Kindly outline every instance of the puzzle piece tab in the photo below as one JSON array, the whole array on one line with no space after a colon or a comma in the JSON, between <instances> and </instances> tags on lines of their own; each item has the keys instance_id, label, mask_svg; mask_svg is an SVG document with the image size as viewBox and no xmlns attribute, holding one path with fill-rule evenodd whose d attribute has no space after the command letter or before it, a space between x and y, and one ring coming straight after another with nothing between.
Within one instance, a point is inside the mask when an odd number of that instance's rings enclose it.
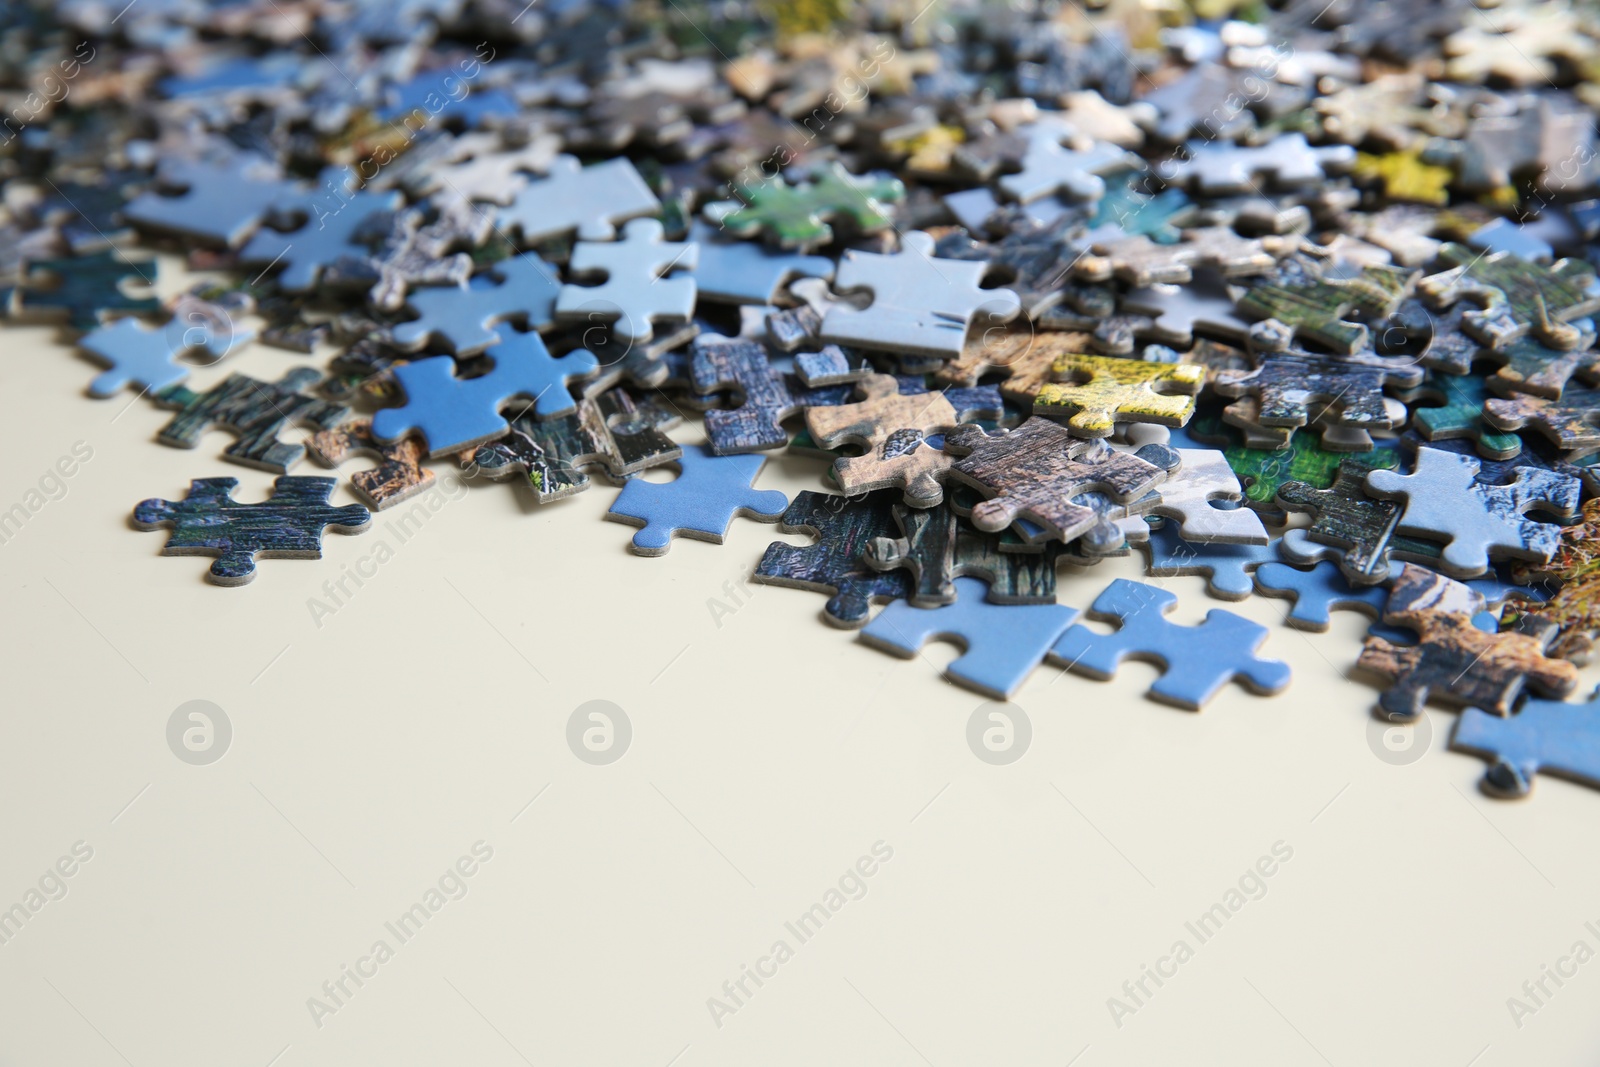
<instances>
[{"instance_id":1,"label":"puzzle piece tab","mask_svg":"<svg viewBox=\"0 0 1600 1067\"><path fill-rule=\"evenodd\" d=\"M721 544L734 517L741 515L765 522L778 522L789 504L786 495L777 491L750 488L766 459L758 455L717 457L699 446L686 446L677 461L682 473L672 482L659 484L641 480L629 480L605 517L642 528L632 538L631 549L641 556L662 556L669 550L674 534Z\"/></svg>"},{"instance_id":2,"label":"puzzle piece tab","mask_svg":"<svg viewBox=\"0 0 1600 1067\"><path fill-rule=\"evenodd\" d=\"M1538 774L1542 772L1600 788L1600 690L1583 703L1531 699L1511 716L1500 716L1472 706L1463 710L1451 739L1451 749L1485 755L1492 761L1480 784L1485 794L1506 799L1528 796Z\"/></svg>"}]
</instances>

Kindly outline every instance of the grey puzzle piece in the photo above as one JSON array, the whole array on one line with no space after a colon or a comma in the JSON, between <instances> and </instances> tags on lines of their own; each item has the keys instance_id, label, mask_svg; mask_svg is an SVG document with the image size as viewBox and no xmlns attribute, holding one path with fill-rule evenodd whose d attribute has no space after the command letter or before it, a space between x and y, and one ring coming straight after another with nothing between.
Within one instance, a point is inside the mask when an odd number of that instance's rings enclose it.
<instances>
[{"instance_id":1,"label":"grey puzzle piece","mask_svg":"<svg viewBox=\"0 0 1600 1067\"><path fill-rule=\"evenodd\" d=\"M1105 193L1105 184L1100 175L1119 170L1142 169L1144 163L1138 157L1115 145L1102 142L1092 144L1090 148L1080 151L1063 147L1059 140L1059 132L1048 129L1031 133L1022 160L1022 171L1000 177L1000 189L1017 201L1027 203L1052 194L1059 194L1077 200L1099 200Z\"/></svg>"},{"instance_id":2,"label":"grey puzzle piece","mask_svg":"<svg viewBox=\"0 0 1600 1067\"><path fill-rule=\"evenodd\" d=\"M563 322L610 322L614 333L631 344L650 340L654 333L653 320L679 324L688 320L694 311L697 291L695 277L683 274L669 277L672 271L692 271L698 262L698 244L665 241L663 223L654 219L635 219L627 224L622 240L610 242L580 242L574 247L569 263L569 273L574 279L603 274L604 280L595 285L568 284L561 289L555 304L556 317Z\"/></svg>"},{"instance_id":3,"label":"grey puzzle piece","mask_svg":"<svg viewBox=\"0 0 1600 1067\"><path fill-rule=\"evenodd\" d=\"M531 252L495 265L490 274L476 276L467 287L428 289L411 294L409 304L422 315L418 320L398 324L391 330L396 346L416 350L436 335L445 339L459 356L477 353L495 344L502 338L491 328L498 322L517 322L533 331L552 325L557 298L561 290L556 269Z\"/></svg>"},{"instance_id":4,"label":"grey puzzle piece","mask_svg":"<svg viewBox=\"0 0 1600 1067\"><path fill-rule=\"evenodd\" d=\"M1171 169L1170 180L1176 185L1192 184L1205 194L1256 191L1258 177L1268 178L1280 185L1293 186L1323 183L1332 174L1349 169L1356 161L1356 149L1345 144L1312 148L1302 133L1283 134L1265 145L1246 147L1222 144L1190 143L1186 159L1176 160Z\"/></svg>"},{"instance_id":5,"label":"grey puzzle piece","mask_svg":"<svg viewBox=\"0 0 1600 1067\"><path fill-rule=\"evenodd\" d=\"M986 263L932 258L934 238L925 232L915 231L902 235L903 250L893 256L847 250L838 268L835 287L842 292L855 289L871 289L874 301L864 310L837 303L828 309L820 328L822 341L952 359L960 354L972 319L981 313L999 322L1014 318L1021 310L1021 300L1012 289L983 289L979 286L989 267Z\"/></svg>"},{"instance_id":6,"label":"grey puzzle piece","mask_svg":"<svg viewBox=\"0 0 1600 1067\"><path fill-rule=\"evenodd\" d=\"M1234 302L1221 278L1209 271L1196 272L1193 281L1183 285L1157 285L1131 291L1120 301L1121 312L1150 316L1153 320L1150 331L1153 337L1167 343L1187 346L1193 339L1197 327L1209 334L1240 341L1247 339L1251 323L1236 313Z\"/></svg>"},{"instance_id":7,"label":"grey puzzle piece","mask_svg":"<svg viewBox=\"0 0 1600 1067\"><path fill-rule=\"evenodd\" d=\"M604 241L614 238L617 224L656 212L661 205L628 158L616 158L584 169L573 155L560 155L551 162L548 176L525 187L508 208L501 209L500 220L509 230L519 233L524 243L535 244L548 239L575 233L579 241Z\"/></svg>"},{"instance_id":8,"label":"grey puzzle piece","mask_svg":"<svg viewBox=\"0 0 1600 1067\"><path fill-rule=\"evenodd\" d=\"M777 250L758 240L736 240L727 237L717 228L697 220L691 227L690 238L699 248L699 261L694 273L700 299L713 303L751 304L770 305L787 283L798 277L832 278L836 266L828 257Z\"/></svg>"}]
</instances>

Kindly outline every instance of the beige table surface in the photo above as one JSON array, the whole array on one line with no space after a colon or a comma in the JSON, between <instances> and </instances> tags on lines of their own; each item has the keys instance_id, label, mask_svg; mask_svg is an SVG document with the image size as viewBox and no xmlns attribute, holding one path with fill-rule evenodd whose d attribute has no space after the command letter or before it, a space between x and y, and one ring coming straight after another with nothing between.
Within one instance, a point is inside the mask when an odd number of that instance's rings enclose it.
<instances>
[{"instance_id":1,"label":"beige table surface","mask_svg":"<svg viewBox=\"0 0 1600 1067\"><path fill-rule=\"evenodd\" d=\"M42 327L0 333L0 511L21 500L80 441L94 454L0 549L8 712L0 741L0 907L39 905L0 948L0 1064L88 1067L601 1064L671 1065L1248 1064L1574 1064L1592 1061L1600 1030L1600 859L1592 850L1600 793L1546 778L1526 803L1493 802L1476 790L1482 761L1447 750L1452 713L1430 710L1407 763L1369 717L1375 690L1347 678L1366 620L1343 612L1322 636L1282 627L1283 601L1222 605L1195 578L1169 580L1185 622L1221 605L1273 626L1265 651L1293 664L1293 685L1273 699L1230 688L1197 715L1146 700L1154 668L1135 663L1104 684L1041 667L1015 697L1033 735L1020 760L992 766L968 748L967 725L984 700L939 678L951 646L902 662L821 623L819 594L743 584L774 530L740 519L723 547L679 539L664 559L632 557L627 526L599 521L617 491L607 485L541 510L503 483L457 489L406 539L381 515L364 536L328 536L322 562L264 561L254 585L222 590L203 581L206 559L161 557L162 535L131 530L127 514L144 497L181 498L190 477L234 475L242 501L263 498L272 476L221 461L222 432L189 453L152 442L168 415L142 399L89 400L83 388L97 370ZM232 726L224 756L204 766L179 760L166 739L173 711L192 699L215 703ZM598 699L624 710L633 736L620 760L582 762L566 740L573 711ZM191 379L203 387L231 369L273 377L304 359L257 345ZM1140 576L1134 556L1062 578L1062 600L1083 608L1111 578ZM323 584L379 550L387 559L333 614L312 615ZM817 485L813 462L775 459L757 485L792 492ZM1190 926L1220 903L1208 937Z\"/></svg>"}]
</instances>

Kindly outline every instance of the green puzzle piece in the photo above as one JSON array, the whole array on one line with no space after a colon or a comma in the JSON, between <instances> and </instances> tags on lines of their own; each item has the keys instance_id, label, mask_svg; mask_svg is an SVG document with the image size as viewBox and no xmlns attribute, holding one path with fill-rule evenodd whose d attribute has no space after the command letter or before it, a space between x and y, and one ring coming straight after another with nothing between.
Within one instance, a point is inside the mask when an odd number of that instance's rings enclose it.
<instances>
[{"instance_id":1,"label":"green puzzle piece","mask_svg":"<svg viewBox=\"0 0 1600 1067\"><path fill-rule=\"evenodd\" d=\"M1479 453L1487 458L1503 460L1514 458L1523 448L1519 434L1498 431L1484 423L1482 412L1487 394L1482 377L1434 374L1420 387L1402 396L1409 402L1420 399L1442 400L1442 406L1417 407L1412 416L1412 424L1429 442L1463 438L1474 440Z\"/></svg>"},{"instance_id":2,"label":"green puzzle piece","mask_svg":"<svg viewBox=\"0 0 1600 1067\"><path fill-rule=\"evenodd\" d=\"M1399 465L1396 449L1376 449L1363 453L1326 451L1310 434L1294 434L1287 449L1272 451L1247 448L1238 444L1220 446L1229 465L1240 478L1248 505L1261 511L1276 512L1280 510L1275 502L1279 487L1287 482L1303 482L1319 490L1332 487L1342 460L1354 458L1364 460L1374 468L1393 468ZM1196 414L1189 427L1190 435L1201 441L1232 439L1233 432L1214 410Z\"/></svg>"},{"instance_id":3,"label":"green puzzle piece","mask_svg":"<svg viewBox=\"0 0 1600 1067\"><path fill-rule=\"evenodd\" d=\"M1372 322L1393 315L1415 285L1418 272L1400 267L1364 265L1355 276L1330 278L1323 275L1333 264L1303 252L1282 260L1271 274L1245 292L1236 302L1239 312L1252 319L1272 318L1293 328L1301 339L1309 338L1342 353L1350 354L1369 347L1369 329L1359 322L1345 320L1345 315L1355 313Z\"/></svg>"},{"instance_id":4,"label":"green puzzle piece","mask_svg":"<svg viewBox=\"0 0 1600 1067\"><path fill-rule=\"evenodd\" d=\"M739 201L725 201L706 206L705 215L739 237L761 233L770 241L786 248L810 249L829 243L834 235L828 220L844 218L861 232L869 233L890 228L893 224L886 205L904 198L905 186L896 179L856 178L836 162L814 168L810 181L789 186L780 176L735 187Z\"/></svg>"},{"instance_id":5,"label":"green puzzle piece","mask_svg":"<svg viewBox=\"0 0 1600 1067\"><path fill-rule=\"evenodd\" d=\"M1600 309L1600 295L1589 291L1595 280L1594 269L1581 260L1563 259L1547 268L1505 251L1486 255L1459 244L1447 243L1439 251L1440 260L1455 265L1449 270L1424 278L1418 288L1439 306L1448 306L1465 297L1481 306L1461 316L1465 330L1491 347L1502 348L1529 333L1555 348L1571 349L1578 343L1582 332L1570 322Z\"/></svg>"}]
</instances>

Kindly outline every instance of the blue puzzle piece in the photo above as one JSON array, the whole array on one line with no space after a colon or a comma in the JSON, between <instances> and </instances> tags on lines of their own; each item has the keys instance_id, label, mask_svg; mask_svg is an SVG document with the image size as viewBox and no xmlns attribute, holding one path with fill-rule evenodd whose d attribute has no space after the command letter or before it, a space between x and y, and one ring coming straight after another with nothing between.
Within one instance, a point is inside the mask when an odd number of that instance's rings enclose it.
<instances>
[{"instance_id":1,"label":"blue puzzle piece","mask_svg":"<svg viewBox=\"0 0 1600 1067\"><path fill-rule=\"evenodd\" d=\"M322 174L320 185L283 214L303 217L304 223L290 232L269 228L258 229L239 255L242 264L263 267L282 266L277 278L279 287L289 293L304 293L315 287L323 269L342 258L363 251L353 242L359 231L376 214L397 209L403 202L399 192L385 193L355 190L355 172L331 167Z\"/></svg>"},{"instance_id":2,"label":"blue puzzle piece","mask_svg":"<svg viewBox=\"0 0 1600 1067\"><path fill-rule=\"evenodd\" d=\"M973 577L955 578L956 601L936 608L919 608L902 599L890 603L861 633L862 640L882 650L910 659L929 641L943 638L964 646L966 651L947 666L946 675L950 680L1001 700L1009 698L1044 657L1053 643L1079 614L1076 609L1060 604L1004 605L987 602L985 583Z\"/></svg>"},{"instance_id":3,"label":"blue puzzle piece","mask_svg":"<svg viewBox=\"0 0 1600 1067\"><path fill-rule=\"evenodd\" d=\"M835 268L833 261L826 256L804 255L772 249L762 242L731 239L716 227L697 221L692 226L689 240L699 245L699 263L694 273L700 297L708 302L742 304L771 304L782 287L798 277L832 278Z\"/></svg>"},{"instance_id":4,"label":"blue puzzle piece","mask_svg":"<svg viewBox=\"0 0 1600 1067\"><path fill-rule=\"evenodd\" d=\"M409 82L391 87L388 91L386 105L378 115L388 122L404 119L420 109L426 111L431 120L460 118L467 127L477 126L484 118L517 116L520 110L515 100L500 89L477 89L466 82L450 67L416 74ZM463 93L464 83L469 91Z\"/></svg>"},{"instance_id":5,"label":"blue puzzle piece","mask_svg":"<svg viewBox=\"0 0 1600 1067\"><path fill-rule=\"evenodd\" d=\"M1583 704L1530 698L1520 711L1506 718L1477 708L1464 709L1451 740L1452 749L1487 755L1494 761L1481 781L1484 792L1501 797L1522 797L1531 791L1535 776L1541 771L1600 788L1600 689Z\"/></svg>"},{"instance_id":6,"label":"blue puzzle piece","mask_svg":"<svg viewBox=\"0 0 1600 1067\"><path fill-rule=\"evenodd\" d=\"M495 265L490 273L474 277L467 287L425 289L412 292L407 301L420 314L420 319L395 325L392 332L396 345L409 349L419 348L434 334L444 339L458 356L472 354L494 345L501 337L492 327L500 322L515 322L529 330L540 330L554 323L554 307L561 288L557 270L534 253L527 253Z\"/></svg>"},{"instance_id":7,"label":"blue puzzle piece","mask_svg":"<svg viewBox=\"0 0 1600 1067\"><path fill-rule=\"evenodd\" d=\"M303 195L303 187L283 177L276 164L257 156L245 155L220 166L189 161L162 168L160 175L163 186L184 186L184 192L172 196L146 191L123 207L122 215L136 226L185 235L212 244L237 247L268 213L293 206Z\"/></svg>"},{"instance_id":8,"label":"blue puzzle piece","mask_svg":"<svg viewBox=\"0 0 1600 1067\"><path fill-rule=\"evenodd\" d=\"M1335 563L1323 561L1308 571L1283 563L1273 562L1261 565L1254 573L1255 588L1264 595L1291 599L1294 606L1284 621L1291 627L1320 632L1329 629L1332 609L1361 609L1373 618L1379 618L1388 598L1388 589L1381 585L1359 587L1351 586Z\"/></svg>"},{"instance_id":9,"label":"blue puzzle piece","mask_svg":"<svg viewBox=\"0 0 1600 1067\"><path fill-rule=\"evenodd\" d=\"M1223 609L1212 609L1198 626L1175 625L1163 616L1178 602L1173 593L1141 582L1118 578L1099 595L1090 611L1090 616L1116 619L1121 625L1114 634L1101 634L1077 625L1063 635L1050 652L1051 659L1063 661L1069 669L1101 679L1111 679L1123 659L1132 658L1154 662L1164 668L1162 676L1149 688L1152 697L1196 711L1228 682L1237 680L1256 693L1271 694L1282 690L1290 681L1290 668L1283 662L1259 658L1255 653L1268 636L1267 628Z\"/></svg>"},{"instance_id":10,"label":"blue puzzle piece","mask_svg":"<svg viewBox=\"0 0 1600 1067\"><path fill-rule=\"evenodd\" d=\"M675 534L721 544L734 517L742 515L766 522L777 522L789 506L783 492L753 489L751 485L766 460L760 455L713 456L704 446L685 446L677 463L681 472L676 480L664 484L638 479L627 482L605 518L642 527L632 540L632 550L641 556L665 555Z\"/></svg>"},{"instance_id":11,"label":"blue puzzle piece","mask_svg":"<svg viewBox=\"0 0 1600 1067\"><path fill-rule=\"evenodd\" d=\"M77 343L99 362L110 368L90 382L89 393L96 398L110 397L132 383L142 391L155 393L186 379L189 371L176 357L187 351L204 348L215 360L226 356L235 344L249 341L254 333L245 331L224 338L199 328L184 329L180 323L172 323L163 328L145 329L134 318L126 318L91 332Z\"/></svg>"},{"instance_id":12,"label":"blue puzzle piece","mask_svg":"<svg viewBox=\"0 0 1600 1067\"><path fill-rule=\"evenodd\" d=\"M1236 545L1188 542L1177 533L1176 524L1171 522L1152 530L1149 535L1150 563L1147 574L1154 577L1201 575L1207 576L1207 592L1218 599L1239 600L1247 598L1252 590L1251 570L1277 559L1277 551L1273 545Z\"/></svg>"},{"instance_id":13,"label":"blue puzzle piece","mask_svg":"<svg viewBox=\"0 0 1600 1067\"><path fill-rule=\"evenodd\" d=\"M380 410L373 415L372 434L381 443L390 443L415 430L426 440L430 456L455 453L505 434L509 427L499 408L516 395L536 398L535 414L540 418L572 412L576 406L567 388L567 382L594 374L600 367L596 356L581 349L558 359L552 357L537 333L510 333L508 339L487 350L496 363L489 373L470 379L457 378L455 358L446 356L431 357L397 367L394 372L407 400L404 406Z\"/></svg>"}]
</instances>

